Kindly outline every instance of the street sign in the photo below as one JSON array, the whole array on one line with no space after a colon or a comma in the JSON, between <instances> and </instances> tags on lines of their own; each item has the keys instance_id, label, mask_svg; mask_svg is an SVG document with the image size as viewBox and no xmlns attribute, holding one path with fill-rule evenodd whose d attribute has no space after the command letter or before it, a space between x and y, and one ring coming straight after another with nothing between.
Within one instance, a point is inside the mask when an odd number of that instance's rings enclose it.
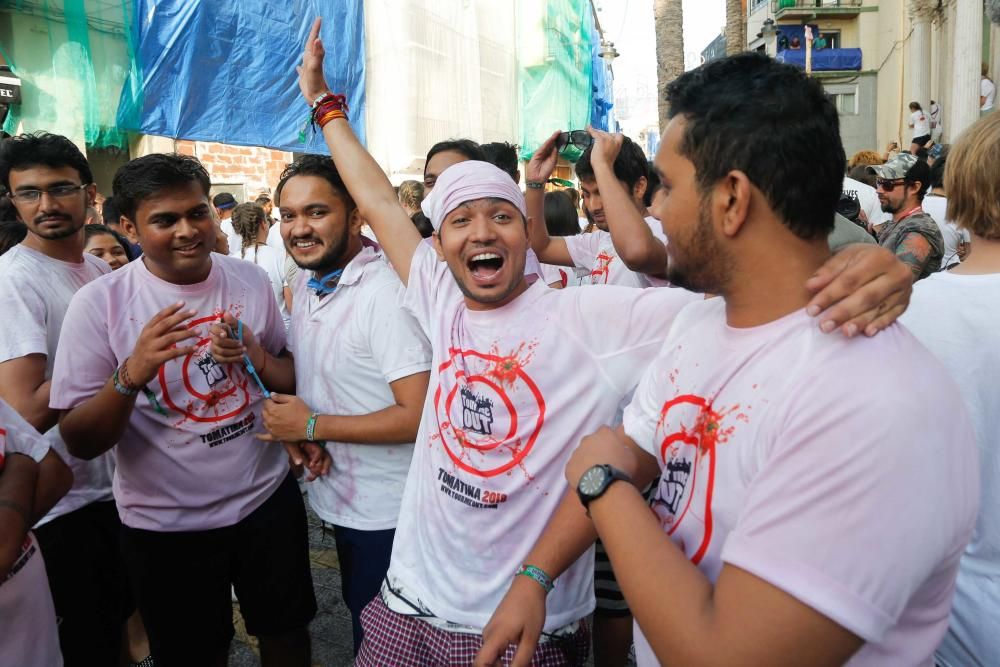
<instances>
[{"instance_id":1,"label":"street sign","mask_svg":"<svg viewBox=\"0 0 1000 667\"><path fill-rule=\"evenodd\" d=\"M21 100L21 81L18 77L0 75L0 104L20 104Z\"/></svg>"}]
</instances>

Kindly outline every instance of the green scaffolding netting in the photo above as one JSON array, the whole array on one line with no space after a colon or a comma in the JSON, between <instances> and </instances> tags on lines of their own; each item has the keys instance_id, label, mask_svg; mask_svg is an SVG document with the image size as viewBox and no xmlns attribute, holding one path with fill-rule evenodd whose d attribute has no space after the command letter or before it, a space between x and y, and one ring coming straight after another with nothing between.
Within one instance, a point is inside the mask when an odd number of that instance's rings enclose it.
<instances>
[{"instance_id":1,"label":"green scaffolding netting","mask_svg":"<svg viewBox=\"0 0 1000 667\"><path fill-rule=\"evenodd\" d=\"M3 129L9 133L45 130L65 135L77 142L95 148L127 146L127 136L117 127L116 116L123 84L133 63L125 34L127 2L120 0L0 0L0 48L5 59L22 82L22 103L11 107Z\"/></svg>"},{"instance_id":2,"label":"green scaffolding netting","mask_svg":"<svg viewBox=\"0 0 1000 667\"><path fill-rule=\"evenodd\" d=\"M518 0L519 34L519 78L521 101L521 133L522 159L529 159L536 149L557 129L572 130L585 128L590 118L591 102L591 57L590 6L588 0ZM582 152L572 147L562 156L570 160L577 159Z\"/></svg>"}]
</instances>

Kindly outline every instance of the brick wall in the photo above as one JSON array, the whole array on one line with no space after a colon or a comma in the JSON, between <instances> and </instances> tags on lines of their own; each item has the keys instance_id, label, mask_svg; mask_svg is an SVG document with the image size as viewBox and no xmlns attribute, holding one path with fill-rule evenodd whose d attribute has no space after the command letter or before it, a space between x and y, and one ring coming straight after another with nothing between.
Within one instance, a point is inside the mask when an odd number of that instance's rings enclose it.
<instances>
[{"instance_id":1,"label":"brick wall","mask_svg":"<svg viewBox=\"0 0 1000 667\"><path fill-rule=\"evenodd\" d=\"M212 179L213 184L244 184L247 199L251 199L262 192L272 193L285 166L292 161L292 153L263 148L234 146L216 143L199 141L176 140L176 152L197 157L207 169Z\"/></svg>"}]
</instances>

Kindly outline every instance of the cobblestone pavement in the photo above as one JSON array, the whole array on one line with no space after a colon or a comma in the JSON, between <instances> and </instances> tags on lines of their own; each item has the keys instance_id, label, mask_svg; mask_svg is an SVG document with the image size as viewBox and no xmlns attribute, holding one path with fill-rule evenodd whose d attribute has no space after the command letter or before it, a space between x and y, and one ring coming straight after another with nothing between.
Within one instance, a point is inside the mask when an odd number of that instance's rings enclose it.
<instances>
[{"instance_id":1,"label":"cobblestone pavement","mask_svg":"<svg viewBox=\"0 0 1000 667\"><path fill-rule=\"evenodd\" d=\"M312 641L313 665L317 667L347 667L353 664L353 650L350 615L341 597L340 571L332 530L323 531L320 519L309 509L307 504L312 572L318 607L317 614L309 628ZM231 645L229 667L252 667L260 664L255 640L246 633L238 609L238 604L234 603L234 622L236 626L236 637Z\"/></svg>"}]
</instances>

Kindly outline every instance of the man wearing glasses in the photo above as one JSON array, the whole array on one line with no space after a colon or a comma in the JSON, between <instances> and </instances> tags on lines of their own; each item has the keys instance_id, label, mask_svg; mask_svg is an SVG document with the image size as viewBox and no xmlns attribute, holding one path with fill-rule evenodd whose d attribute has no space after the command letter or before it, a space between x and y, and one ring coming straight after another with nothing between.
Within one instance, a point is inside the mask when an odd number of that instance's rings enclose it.
<instances>
[{"instance_id":1,"label":"man wearing glasses","mask_svg":"<svg viewBox=\"0 0 1000 667\"><path fill-rule=\"evenodd\" d=\"M878 240L880 245L893 251L897 257L911 269L914 281L924 278L939 269L944 251L944 242L938 226L930 215L922 210L922 201L930 186L930 170L927 163L908 153L900 153L883 165L868 167L869 172L876 175L876 186L878 198L883 211L892 215L892 219L878 230Z\"/></svg>"},{"instance_id":2,"label":"man wearing glasses","mask_svg":"<svg viewBox=\"0 0 1000 667\"><path fill-rule=\"evenodd\" d=\"M68 454L57 425L57 412L49 408L51 378L63 319L74 294L86 284L111 271L107 263L85 252L83 229L87 208L94 204L96 190L88 163L77 147L65 137L47 134L17 136L0 143L0 180L28 232L25 240L0 258L0 397L41 433L74 472L73 487L33 529L43 553L59 625L60 642L66 665L117 664L123 620L126 616L124 574L118 548L120 524L111 489L112 460L109 452L86 462ZM71 341L78 354L87 355L90 341Z\"/></svg>"}]
</instances>

